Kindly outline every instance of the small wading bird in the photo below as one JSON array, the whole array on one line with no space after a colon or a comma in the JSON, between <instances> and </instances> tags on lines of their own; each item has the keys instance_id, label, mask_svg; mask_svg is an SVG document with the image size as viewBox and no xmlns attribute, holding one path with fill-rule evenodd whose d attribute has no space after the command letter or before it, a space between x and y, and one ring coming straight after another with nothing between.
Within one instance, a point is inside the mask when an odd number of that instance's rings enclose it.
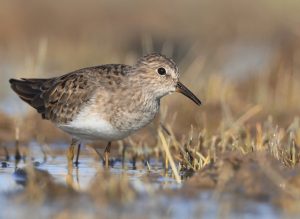
<instances>
[{"instance_id":1,"label":"small wading bird","mask_svg":"<svg viewBox=\"0 0 300 219\"><path fill-rule=\"evenodd\" d=\"M11 87L21 99L37 110L43 118L51 121L59 128L72 136L72 142L68 149L67 154L68 162L72 164L74 156L74 147L78 145L77 155L75 163L77 166L80 149L81 141L90 140L107 140L108 144L105 149L105 164L108 165L111 141L123 139L146 125L152 121L159 110L161 98L175 91L182 93L200 106L201 101L187 88L179 81L178 68L176 64L170 59L160 54L150 54L139 59L136 64L132 66L120 64L110 64L80 69L64 75L47 79L9 79Z\"/></svg>"}]
</instances>

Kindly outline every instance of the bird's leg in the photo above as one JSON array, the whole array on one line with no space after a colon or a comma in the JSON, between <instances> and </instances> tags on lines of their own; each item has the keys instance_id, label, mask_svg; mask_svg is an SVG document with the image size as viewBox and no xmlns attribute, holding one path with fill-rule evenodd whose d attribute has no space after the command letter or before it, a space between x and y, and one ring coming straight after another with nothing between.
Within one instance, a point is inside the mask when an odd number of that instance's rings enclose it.
<instances>
[{"instance_id":1,"label":"bird's leg","mask_svg":"<svg viewBox=\"0 0 300 219\"><path fill-rule=\"evenodd\" d=\"M75 164L76 167L78 167L79 163L79 158L81 146L81 143L79 143L77 149L76 159L74 164Z\"/></svg>"},{"instance_id":2,"label":"bird's leg","mask_svg":"<svg viewBox=\"0 0 300 219\"><path fill-rule=\"evenodd\" d=\"M71 164L72 166L74 155L74 150L75 146L79 143L78 140L73 138L71 143L67 150L67 156L68 164Z\"/></svg>"},{"instance_id":3,"label":"bird's leg","mask_svg":"<svg viewBox=\"0 0 300 219\"><path fill-rule=\"evenodd\" d=\"M122 168L124 168L125 164L125 155L127 147L127 144L124 144L122 151Z\"/></svg>"},{"instance_id":4,"label":"bird's leg","mask_svg":"<svg viewBox=\"0 0 300 219\"><path fill-rule=\"evenodd\" d=\"M73 166L74 150L75 146L80 142L76 139L72 138L71 144L70 145L67 150L67 154L68 166L68 172L66 178L66 184L71 187L73 188L74 187L73 178Z\"/></svg>"},{"instance_id":5,"label":"bird's leg","mask_svg":"<svg viewBox=\"0 0 300 219\"><path fill-rule=\"evenodd\" d=\"M109 164L109 157L111 145L111 141L110 143L109 141L104 151L105 163L105 167L108 168Z\"/></svg>"}]
</instances>

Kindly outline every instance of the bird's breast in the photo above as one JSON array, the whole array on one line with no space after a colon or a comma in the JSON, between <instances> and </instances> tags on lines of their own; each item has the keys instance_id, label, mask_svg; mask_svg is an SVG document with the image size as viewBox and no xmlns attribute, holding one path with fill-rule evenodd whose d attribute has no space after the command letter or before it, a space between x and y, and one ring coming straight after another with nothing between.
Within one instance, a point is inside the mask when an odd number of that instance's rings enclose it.
<instances>
[{"instance_id":1,"label":"bird's breast","mask_svg":"<svg viewBox=\"0 0 300 219\"><path fill-rule=\"evenodd\" d=\"M135 107L131 107L130 105L127 105L127 107L122 107L118 109L115 109L114 117L113 115L111 118L112 124L118 129L124 131L134 132L150 123L153 120L159 109L159 102L150 102L152 103L140 104L135 103Z\"/></svg>"},{"instance_id":2,"label":"bird's breast","mask_svg":"<svg viewBox=\"0 0 300 219\"><path fill-rule=\"evenodd\" d=\"M159 109L159 102L154 102L143 104L136 104L133 108L129 101L127 105L113 104L111 108L107 105L95 107L96 105L93 104L87 105L76 115L72 121L66 124L58 124L59 128L75 137L86 140L96 140L100 139L109 141L122 139L134 132L145 126L153 120L155 116Z\"/></svg>"}]
</instances>

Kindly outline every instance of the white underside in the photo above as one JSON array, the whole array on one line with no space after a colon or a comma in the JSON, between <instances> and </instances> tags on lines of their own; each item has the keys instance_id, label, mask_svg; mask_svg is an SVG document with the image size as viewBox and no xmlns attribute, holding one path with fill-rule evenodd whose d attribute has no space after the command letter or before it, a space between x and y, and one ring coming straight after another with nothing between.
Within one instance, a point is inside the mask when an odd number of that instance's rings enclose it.
<instances>
[{"instance_id":1,"label":"white underside","mask_svg":"<svg viewBox=\"0 0 300 219\"><path fill-rule=\"evenodd\" d=\"M106 141L118 140L127 137L130 133L131 132L127 132L121 131L115 128L107 121L102 118L99 114L95 113L90 113L85 110L80 113L79 114L74 120L67 124L59 125L57 126L60 128L64 131L77 138L83 140L108 140Z\"/></svg>"}]
</instances>

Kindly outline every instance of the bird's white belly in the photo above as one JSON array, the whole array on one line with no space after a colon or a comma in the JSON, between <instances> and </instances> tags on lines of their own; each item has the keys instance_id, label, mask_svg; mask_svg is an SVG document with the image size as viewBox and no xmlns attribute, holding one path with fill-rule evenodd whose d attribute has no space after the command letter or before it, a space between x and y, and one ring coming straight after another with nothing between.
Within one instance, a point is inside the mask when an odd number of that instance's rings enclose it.
<instances>
[{"instance_id":1,"label":"bird's white belly","mask_svg":"<svg viewBox=\"0 0 300 219\"><path fill-rule=\"evenodd\" d=\"M74 120L67 124L59 125L57 126L60 128L64 131L77 138L84 140L109 140L107 141L118 140L126 137L131 133L128 131L121 131L111 125L109 122L102 118L97 114L89 114L89 115L82 113L80 113Z\"/></svg>"},{"instance_id":2,"label":"bird's white belly","mask_svg":"<svg viewBox=\"0 0 300 219\"><path fill-rule=\"evenodd\" d=\"M59 128L68 133L74 137L83 140L105 140L110 141L123 139L132 133L143 127L149 123L154 117L159 108L159 104L151 104L152 108L148 109L150 107L140 109L136 111L129 112L125 111L121 114L114 115L114 121L110 122L102 115L104 112L96 109L98 108L90 107L93 105L93 101L90 105L86 105L74 119L70 122L66 124L58 124ZM143 113L139 112L143 109Z\"/></svg>"}]
</instances>

